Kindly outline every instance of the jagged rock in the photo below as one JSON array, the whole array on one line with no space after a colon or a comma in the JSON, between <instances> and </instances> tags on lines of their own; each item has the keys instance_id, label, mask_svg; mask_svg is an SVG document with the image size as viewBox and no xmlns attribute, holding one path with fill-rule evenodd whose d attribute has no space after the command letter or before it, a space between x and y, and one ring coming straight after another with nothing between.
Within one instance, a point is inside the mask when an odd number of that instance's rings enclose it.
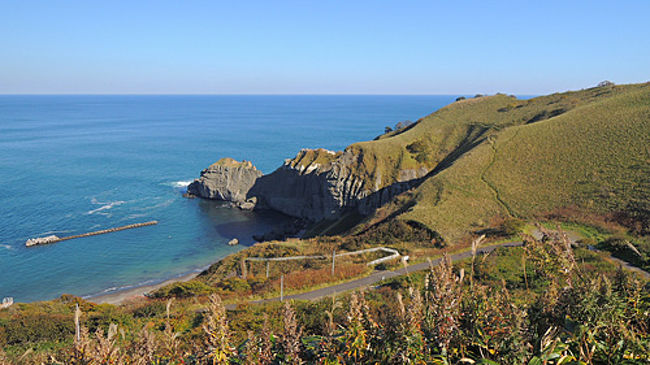
<instances>
[{"instance_id":1,"label":"jagged rock","mask_svg":"<svg viewBox=\"0 0 650 365\"><path fill-rule=\"evenodd\" d=\"M201 173L201 178L194 181L188 188L188 194L206 198L223 200L231 202L243 209L264 208L278 211L287 215L313 221L338 218L344 211L353 208L366 215L387 202L396 195L410 188L415 180L425 175L429 170L425 168L399 170L396 178L382 178L381 171L374 171L371 175L366 172L360 173L360 166L364 165L363 154L349 149L342 152L335 152L322 149L302 149L294 159L287 159L283 165L271 174L263 175L248 162L240 163L231 159L220 160Z\"/></svg>"},{"instance_id":2,"label":"jagged rock","mask_svg":"<svg viewBox=\"0 0 650 365\"><path fill-rule=\"evenodd\" d=\"M228 242L229 247L230 246L234 246L239 244L239 240L236 238L234 238Z\"/></svg>"},{"instance_id":3,"label":"jagged rock","mask_svg":"<svg viewBox=\"0 0 650 365\"><path fill-rule=\"evenodd\" d=\"M255 197L253 197L248 199L244 202L237 205L240 209L247 210L253 210L255 207L257 203L257 198Z\"/></svg>"},{"instance_id":4,"label":"jagged rock","mask_svg":"<svg viewBox=\"0 0 650 365\"><path fill-rule=\"evenodd\" d=\"M188 196L197 196L203 198L221 200L230 202L240 205L245 205L247 209L252 209L251 204L254 208L255 201L247 201L247 194L257 179L262 176L262 172L258 170L248 161L239 162L230 158L225 158L220 160L201 172L200 178L195 180L188 186L187 193Z\"/></svg>"},{"instance_id":5,"label":"jagged rock","mask_svg":"<svg viewBox=\"0 0 650 365\"><path fill-rule=\"evenodd\" d=\"M257 196L260 206L276 210L288 215L315 221L338 218L346 209L355 208L362 214L366 214L389 201L392 197L410 188L413 180L423 176L429 171L425 169L403 170L398 181L386 181L382 188L381 173L377 171L373 179L359 173L359 167L362 163L363 156L350 150L337 153L323 149L304 149L293 159L286 160L283 166L272 173L260 178L249 192L249 196Z\"/></svg>"}]
</instances>

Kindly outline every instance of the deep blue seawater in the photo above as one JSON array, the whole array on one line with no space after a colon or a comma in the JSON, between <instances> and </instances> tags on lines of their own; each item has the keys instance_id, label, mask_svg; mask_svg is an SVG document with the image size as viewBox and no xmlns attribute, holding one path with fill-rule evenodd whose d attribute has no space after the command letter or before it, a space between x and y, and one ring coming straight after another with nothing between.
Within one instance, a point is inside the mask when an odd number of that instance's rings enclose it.
<instances>
[{"instance_id":1,"label":"deep blue seawater","mask_svg":"<svg viewBox=\"0 0 650 365\"><path fill-rule=\"evenodd\" d=\"M200 269L226 255L252 244L252 234L267 232L286 218L276 214L245 212L224 207L216 202L182 198L186 183L199 176L201 170L222 157L250 160L265 173L271 172L303 148L322 147L339 151L354 142L371 139L383 132L385 126L407 119L416 120L453 101L456 96L0 96L0 297L11 296L21 302L52 299L64 293L86 296L152 283ZM64 236L156 219L159 225L29 248L24 247L26 239L52 234ZM235 237L243 243L231 248L226 242Z\"/></svg>"}]
</instances>

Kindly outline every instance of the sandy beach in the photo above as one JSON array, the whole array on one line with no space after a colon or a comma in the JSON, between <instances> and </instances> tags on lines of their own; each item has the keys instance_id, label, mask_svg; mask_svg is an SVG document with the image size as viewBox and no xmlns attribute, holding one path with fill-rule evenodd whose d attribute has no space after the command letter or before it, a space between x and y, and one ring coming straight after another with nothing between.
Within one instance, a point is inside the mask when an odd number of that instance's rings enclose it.
<instances>
[{"instance_id":1,"label":"sandy beach","mask_svg":"<svg viewBox=\"0 0 650 365\"><path fill-rule=\"evenodd\" d=\"M194 278L200 273L194 272L156 284L141 286L128 289L87 298L88 301L100 304L104 303L113 304L122 304L128 301L136 300L144 298L145 294L176 282L183 282L188 281Z\"/></svg>"}]
</instances>

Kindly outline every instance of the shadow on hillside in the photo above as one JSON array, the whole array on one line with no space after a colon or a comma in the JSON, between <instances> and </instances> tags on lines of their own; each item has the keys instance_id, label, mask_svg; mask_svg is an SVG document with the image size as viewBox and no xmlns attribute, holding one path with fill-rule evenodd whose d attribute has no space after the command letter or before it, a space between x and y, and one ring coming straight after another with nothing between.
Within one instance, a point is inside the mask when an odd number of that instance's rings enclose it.
<instances>
[{"instance_id":1,"label":"shadow on hillside","mask_svg":"<svg viewBox=\"0 0 650 365\"><path fill-rule=\"evenodd\" d=\"M450 167L461 157L479 145L487 139L486 135L490 127L479 125L470 125L466 132L464 137L455 149L450 152L428 173L422 177L403 182L398 182L377 191L358 201L356 205L350 208L358 210L363 215L358 220L357 224L362 222L367 216L371 215L379 208L390 202L394 197L408 190L414 189L420 186L423 182ZM378 225L388 221L406 212L416 204L415 200L411 199L396 210L378 222L372 225L367 227L358 234L361 234ZM352 222L346 222L347 226Z\"/></svg>"}]
</instances>

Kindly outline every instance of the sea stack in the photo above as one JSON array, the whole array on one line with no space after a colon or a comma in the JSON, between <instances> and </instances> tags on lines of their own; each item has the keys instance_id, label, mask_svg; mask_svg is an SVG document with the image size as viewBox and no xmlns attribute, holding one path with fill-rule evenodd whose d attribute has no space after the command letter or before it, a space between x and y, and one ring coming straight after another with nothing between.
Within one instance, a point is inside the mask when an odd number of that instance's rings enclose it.
<instances>
[{"instance_id":1,"label":"sea stack","mask_svg":"<svg viewBox=\"0 0 650 365\"><path fill-rule=\"evenodd\" d=\"M249 161L243 161L239 162L231 158L223 158L202 171L199 179L194 180L188 187L187 192L189 196L197 196L202 198L219 200L231 202L243 209L252 209L255 205L255 200L247 200L247 194L253 186L258 178L264 175Z\"/></svg>"}]
</instances>

